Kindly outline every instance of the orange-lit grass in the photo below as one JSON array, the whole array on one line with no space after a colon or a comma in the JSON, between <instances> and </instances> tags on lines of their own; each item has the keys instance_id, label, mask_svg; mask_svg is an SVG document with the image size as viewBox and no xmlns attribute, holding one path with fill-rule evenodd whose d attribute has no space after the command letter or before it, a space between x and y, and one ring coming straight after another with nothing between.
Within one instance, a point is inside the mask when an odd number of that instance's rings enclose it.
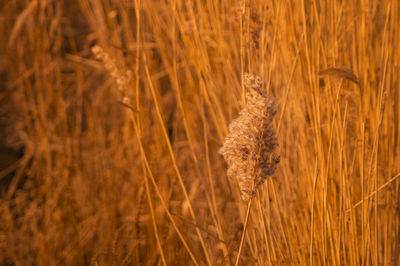
<instances>
[{"instance_id":1,"label":"orange-lit grass","mask_svg":"<svg viewBox=\"0 0 400 266\"><path fill-rule=\"evenodd\" d=\"M97 264L101 265L210 264L235 264L246 217L246 203L242 202L236 182L226 177L226 166L218 151L228 130L228 125L244 105L243 72L252 72L267 81L268 95L277 99L278 116L275 122L280 146L281 163L275 176L264 184L254 200L239 261L244 265L347 264L397 265L400 261L399 173L400 169L399 102L400 18L398 1L321 2L299 1L195 1L111 0L35 1L13 0L0 4L0 44L2 117L9 125L7 143L12 147L25 149L10 183L1 182L0 221L0 261L11 264ZM129 70L134 74L125 89L125 95L136 112L132 113L118 102L123 101L115 79L90 51L96 44L109 54L121 71Z\"/></svg>"}]
</instances>

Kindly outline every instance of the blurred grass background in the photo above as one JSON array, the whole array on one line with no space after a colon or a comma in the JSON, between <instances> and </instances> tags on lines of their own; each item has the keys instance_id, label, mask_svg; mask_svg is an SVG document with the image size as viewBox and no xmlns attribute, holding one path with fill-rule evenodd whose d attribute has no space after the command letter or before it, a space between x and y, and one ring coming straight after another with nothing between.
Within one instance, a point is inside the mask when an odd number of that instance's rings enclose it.
<instances>
[{"instance_id":1,"label":"blurred grass background","mask_svg":"<svg viewBox=\"0 0 400 266\"><path fill-rule=\"evenodd\" d=\"M400 3L395 0L318 1L204 0L10 0L0 2L0 117L2 146L0 160L0 261L2 265L229 265L235 262L247 204L241 200L236 180L226 178L226 165L218 151L228 131L228 125L244 105L243 72L249 72L262 77L269 97L276 98L278 111L274 124L278 136L281 160L277 173L261 187L253 204L241 262L245 265L397 265L400 261L399 141ZM355 75L358 85L345 75L319 75L319 70L342 69ZM92 52L94 46L101 50L101 56Z\"/></svg>"}]
</instances>

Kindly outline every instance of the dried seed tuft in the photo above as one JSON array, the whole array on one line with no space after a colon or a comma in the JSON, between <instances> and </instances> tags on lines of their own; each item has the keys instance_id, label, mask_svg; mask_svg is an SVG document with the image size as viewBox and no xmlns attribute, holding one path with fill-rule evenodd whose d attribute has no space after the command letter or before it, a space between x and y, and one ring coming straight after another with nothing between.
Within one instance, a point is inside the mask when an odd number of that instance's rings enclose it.
<instances>
[{"instance_id":1,"label":"dried seed tuft","mask_svg":"<svg viewBox=\"0 0 400 266\"><path fill-rule=\"evenodd\" d=\"M225 139L224 145L219 151L224 157L228 165L228 176L232 178L237 178L243 199L248 200L254 196L259 186L263 184L267 177L273 175L279 162L279 157L275 151L278 145L275 131L272 125L272 119L276 114L275 101L267 99L265 94L262 90L263 82L260 78L251 74L245 73L244 78L244 82L247 89L246 97L247 103L245 107L239 112L239 117L233 120L229 127L229 132Z\"/></svg>"}]
</instances>

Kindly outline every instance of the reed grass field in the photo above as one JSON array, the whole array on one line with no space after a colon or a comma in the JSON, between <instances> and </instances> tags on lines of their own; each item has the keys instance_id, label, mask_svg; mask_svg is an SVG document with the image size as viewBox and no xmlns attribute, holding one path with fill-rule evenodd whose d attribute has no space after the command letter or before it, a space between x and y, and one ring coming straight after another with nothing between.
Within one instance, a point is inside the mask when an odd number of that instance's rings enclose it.
<instances>
[{"instance_id":1,"label":"reed grass field","mask_svg":"<svg viewBox=\"0 0 400 266\"><path fill-rule=\"evenodd\" d=\"M396 0L311 1L305 0L5 0L0 2L0 265L395 265L400 265L400 3Z\"/></svg>"}]
</instances>

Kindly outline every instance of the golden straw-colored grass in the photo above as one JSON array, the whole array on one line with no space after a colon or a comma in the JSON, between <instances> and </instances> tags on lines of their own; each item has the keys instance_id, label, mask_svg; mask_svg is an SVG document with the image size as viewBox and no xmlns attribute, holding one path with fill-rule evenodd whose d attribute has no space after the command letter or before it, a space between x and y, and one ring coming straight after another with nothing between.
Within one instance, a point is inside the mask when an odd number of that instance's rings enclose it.
<instances>
[{"instance_id":1,"label":"golden straw-colored grass","mask_svg":"<svg viewBox=\"0 0 400 266\"><path fill-rule=\"evenodd\" d=\"M400 4L399 0L316 1L256 0L8 0L0 2L0 118L2 142L10 149L20 151L19 159L0 169L0 265L233 265L237 262L241 265L400 265ZM229 131L229 125L246 105L246 71L263 80L263 97L275 100L276 115L268 120L276 134L277 150L280 160L273 175L247 186L258 188L250 204L242 198L238 180L227 175L228 164L219 152Z\"/></svg>"}]
</instances>

